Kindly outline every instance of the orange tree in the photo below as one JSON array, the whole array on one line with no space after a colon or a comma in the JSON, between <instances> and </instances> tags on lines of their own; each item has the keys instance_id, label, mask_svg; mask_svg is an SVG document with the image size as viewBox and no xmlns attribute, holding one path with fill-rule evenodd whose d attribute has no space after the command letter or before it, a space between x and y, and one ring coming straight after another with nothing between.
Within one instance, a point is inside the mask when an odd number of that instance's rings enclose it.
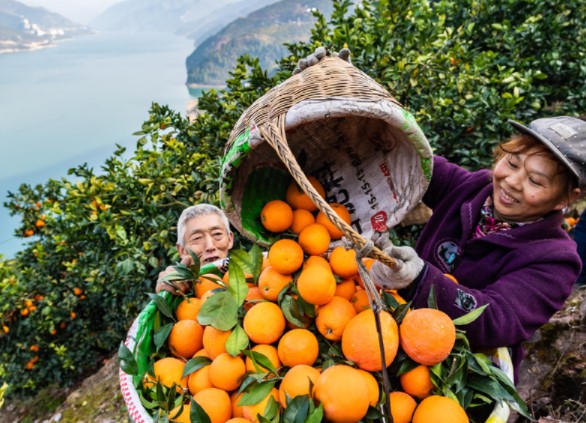
<instances>
[{"instance_id":1,"label":"orange tree","mask_svg":"<svg viewBox=\"0 0 586 423\"><path fill-rule=\"evenodd\" d=\"M153 104L148 117L136 134L138 138L134 152L118 147L97 171L84 164L69 170L69 176L34 186L22 185L18 191L10 194L5 206L22 221L15 234L28 240L13 260L0 260L0 385L7 381L11 392L30 393L50 383L69 384L98 365L101 359L114 353L130 322L145 304L160 269L174 262L175 221L183 207L197 202L217 202L218 174L225 141L236 120L251 103L289 76L297 61L320 44L337 51L345 45L351 49L353 63L389 89L419 121L436 152L473 169L489 165L492 146L512 131L505 119L514 118L526 123L537 116L556 114L581 115L586 109L586 46L579 42L586 34L586 0L509 0L494 2L487 0L446 1L402 0L363 1L361 6L351 9L349 0L333 0L334 11L329 22L316 11L317 22L307 43L288 44L291 54L280 61L280 71L270 75L260 67L258 59L242 56L223 89L206 91L199 101L200 116L193 122L166 107ZM408 243L417 232L410 228L400 235Z\"/></svg>"}]
</instances>

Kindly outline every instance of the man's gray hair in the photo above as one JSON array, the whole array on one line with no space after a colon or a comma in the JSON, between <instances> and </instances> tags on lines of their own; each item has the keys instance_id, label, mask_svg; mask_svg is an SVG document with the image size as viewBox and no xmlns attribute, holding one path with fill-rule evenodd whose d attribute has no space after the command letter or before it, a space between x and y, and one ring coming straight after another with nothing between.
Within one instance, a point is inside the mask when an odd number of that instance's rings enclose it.
<instances>
[{"instance_id":1,"label":"man's gray hair","mask_svg":"<svg viewBox=\"0 0 586 423\"><path fill-rule=\"evenodd\" d=\"M218 215L221 219L226 229L228 235L231 233L230 224L226 214L219 208L211 204L202 203L185 208L178 219L177 230L177 244L183 247L184 245L184 238L187 222L196 217L212 214Z\"/></svg>"}]
</instances>

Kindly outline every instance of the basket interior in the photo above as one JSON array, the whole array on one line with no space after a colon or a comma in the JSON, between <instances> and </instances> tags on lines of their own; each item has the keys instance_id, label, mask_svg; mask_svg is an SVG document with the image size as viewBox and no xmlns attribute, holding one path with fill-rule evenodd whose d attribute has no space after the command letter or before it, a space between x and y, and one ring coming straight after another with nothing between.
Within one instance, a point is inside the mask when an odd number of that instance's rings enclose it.
<instances>
[{"instance_id":1,"label":"basket interior","mask_svg":"<svg viewBox=\"0 0 586 423\"><path fill-rule=\"evenodd\" d=\"M307 112L301 120L296 120L286 128L286 140L305 176L315 176L326 189L326 202L344 204L350 212L353 229L365 237L370 237L383 214L385 227L391 227L399 223L407 212L419 202L427 186L427 164L418 146L400 124L373 115L345 111L341 113L324 114ZM250 149L224 163L224 180L229 179L231 183L228 189L222 188L223 205L230 220L243 235L262 245L270 245L274 240L274 235L264 229L258 218L263 205L273 199L284 199L286 188L293 179L271 145L252 130L248 142Z\"/></svg>"}]
</instances>

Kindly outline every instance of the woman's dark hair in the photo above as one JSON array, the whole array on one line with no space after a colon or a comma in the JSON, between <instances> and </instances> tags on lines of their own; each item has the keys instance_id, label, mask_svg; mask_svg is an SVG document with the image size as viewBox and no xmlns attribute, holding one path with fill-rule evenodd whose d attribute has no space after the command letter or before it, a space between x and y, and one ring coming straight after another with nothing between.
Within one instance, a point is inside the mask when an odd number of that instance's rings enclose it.
<instances>
[{"instance_id":1,"label":"woman's dark hair","mask_svg":"<svg viewBox=\"0 0 586 423\"><path fill-rule=\"evenodd\" d=\"M555 154L534 137L528 134L522 134L514 136L500 144L494 150L493 155L495 164L508 154L520 154L537 147L539 149L531 155L538 155L554 162L557 166L557 171L556 175L559 175L562 188L561 195L567 197L568 201L572 198L571 194L575 188L579 188L578 179L574 173L558 159Z\"/></svg>"}]
</instances>

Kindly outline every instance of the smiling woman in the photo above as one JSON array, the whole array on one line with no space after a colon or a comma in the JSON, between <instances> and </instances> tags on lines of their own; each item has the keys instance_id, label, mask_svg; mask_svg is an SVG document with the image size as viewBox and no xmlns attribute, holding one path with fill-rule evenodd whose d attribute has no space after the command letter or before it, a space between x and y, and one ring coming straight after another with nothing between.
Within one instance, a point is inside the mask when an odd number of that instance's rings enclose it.
<instances>
[{"instance_id":1,"label":"smiling woman","mask_svg":"<svg viewBox=\"0 0 586 423\"><path fill-rule=\"evenodd\" d=\"M438 156L434 158L433 176L422 201L434 211L418 241L416 248L388 246L384 251L404 264L397 272L376 262L371 269L373 278L380 285L390 289L405 288L398 292L416 308L426 307L433 288L438 308L455 319L472 310L489 305L479 318L464 328L474 349L488 349L506 346L511 349L517 380L519 365L524 355L522 345L563 306L571 291L580 270L580 261L575 244L562 227L563 209L586 192L586 122L574 117L561 116L536 120L525 126L515 122L510 122L520 133L496 148L494 170L470 172ZM453 275L460 284L455 284L446 274ZM408 277L403 277L409 269L417 269Z\"/></svg>"}]
</instances>

